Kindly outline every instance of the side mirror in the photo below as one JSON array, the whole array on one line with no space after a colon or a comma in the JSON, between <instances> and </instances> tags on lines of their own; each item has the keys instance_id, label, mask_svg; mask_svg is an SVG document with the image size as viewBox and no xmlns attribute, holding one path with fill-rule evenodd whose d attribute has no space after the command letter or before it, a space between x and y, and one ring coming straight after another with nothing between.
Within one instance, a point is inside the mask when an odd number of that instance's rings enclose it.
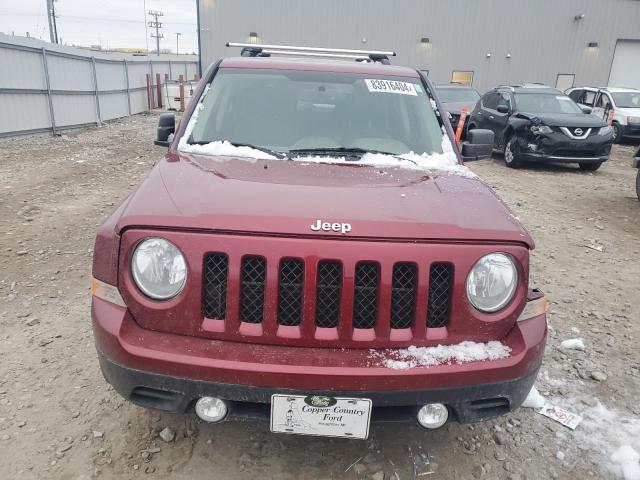
<instances>
[{"instance_id":1,"label":"side mirror","mask_svg":"<svg viewBox=\"0 0 640 480\"><path fill-rule=\"evenodd\" d=\"M494 138L495 134L492 130L480 129L473 129L468 131L467 136L467 140L462 145L462 156L464 160L474 160L488 158L491 154L493 150Z\"/></svg>"},{"instance_id":2,"label":"side mirror","mask_svg":"<svg viewBox=\"0 0 640 480\"><path fill-rule=\"evenodd\" d=\"M497 110L498 113L505 114L509 113L509 107L505 105L498 105L496 110Z\"/></svg>"},{"instance_id":3,"label":"side mirror","mask_svg":"<svg viewBox=\"0 0 640 480\"><path fill-rule=\"evenodd\" d=\"M584 106L580 106L581 109L583 113L587 114L591 114L593 109L591 108L593 107Z\"/></svg>"},{"instance_id":4,"label":"side mirror","mask_svg":"<svg viewBox=\"0 0 640 480\"><path fill-rule=\"evenodd\" d=\"M169 137L175 133L175 114L171 113L162 113L159 118L157 130L156 137L154 144L160 146L169 147L170 143Z\"/></svg>"}]
</instances>

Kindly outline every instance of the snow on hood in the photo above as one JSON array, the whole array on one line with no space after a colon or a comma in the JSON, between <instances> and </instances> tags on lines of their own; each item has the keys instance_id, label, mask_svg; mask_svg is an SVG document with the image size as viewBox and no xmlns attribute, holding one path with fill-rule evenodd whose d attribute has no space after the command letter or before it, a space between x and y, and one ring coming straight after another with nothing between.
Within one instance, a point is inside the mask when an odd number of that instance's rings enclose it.
<instances>
[{"instance_id":1,"label":"snow on hood","mask_svg":"<svg viewBox=\"0 0 640 480\"><path fill-rule=\"evenodd\" d=\"M498 341L492 341L485 343L480 343L469 341L465 341L454 345L440 345L433 347L419 347L411 346L406 349L390 350L372 350L371 353L374 358L381 360L383 365L387 368L395 370L402 370L419 367L430 367L445 364L455 363L459 364L478 361L496 360L506 358L510 355L511 348Z\"/></svg>"},{"instance_id":2,"label":"snow on hood","mask_svg":"<svg viewBox=\"0 0 640 480\"><path fill-rule=\"evenodd\" d=\"M451 142L445 131L443 129L442 146L442 153L424 154L418 154L411 152L398 155L392 155L373 153L367 153L358 160L357 164L380 167L401 167L417 170L442 171L470 178L478 177L465 166L459 163ZM177 145L180 152L200 155L237 157L248 161L263 160L279 160L278 158L263 151L247 147L234 146L227 141L216 141L201 145L194 145L187 142L196 124L199 114L203 107L203 101L209 90L208 84L199 102L195 108L183 135ZM307 156L305 157L295 157L295 162L312 163L353 164L344 157L316 156ZM292 160L285 158L281 160Z\"/></svg>"}]
</instances>

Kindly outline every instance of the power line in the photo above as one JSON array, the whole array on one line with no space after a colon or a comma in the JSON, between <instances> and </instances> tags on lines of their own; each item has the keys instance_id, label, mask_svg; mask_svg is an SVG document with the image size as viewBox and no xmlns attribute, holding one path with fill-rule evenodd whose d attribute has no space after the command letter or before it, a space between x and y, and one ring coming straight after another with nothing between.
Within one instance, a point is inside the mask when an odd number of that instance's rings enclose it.
<instances>
[{"instance_id":1,"label":"power line","mask_svg":"<svg viewBox=\"0 0 640 480\"><path fill-rule=\"evenodd\" d=\"M155 35L151 32L151 37L156 39L156 50L158 57L160 54L160 38L164 38L163 34L159 33L159 32L162 27L162 23L158 21L159 17L163 16L163 11L149 10L148 13L149 15L154 17L156 19L148 22L148 26L155 29Z\"/></svg>"}]
</instances>

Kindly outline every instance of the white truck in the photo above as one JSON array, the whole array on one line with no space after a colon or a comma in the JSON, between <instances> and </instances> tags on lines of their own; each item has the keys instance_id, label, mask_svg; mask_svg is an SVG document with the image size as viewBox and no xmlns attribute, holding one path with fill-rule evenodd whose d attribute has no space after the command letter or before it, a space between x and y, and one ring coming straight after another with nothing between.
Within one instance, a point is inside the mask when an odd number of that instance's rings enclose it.
<instances>
[{"instance_id":1,"label":"white truck","mask_svg":"<svg viewBox=\"0 0 640 480\"><path fill-rule=\"evenodd\" d=\"M578 87L567 90L566 94L582 107L587 107L592 109L591 113L607 120L613 109L612 128L613 126L615 142L618 143L623 140L634 141L640 141L640 90L628 88L621 88L609 87L605 88L591 87Z\"/></svg>"}]
</instances>

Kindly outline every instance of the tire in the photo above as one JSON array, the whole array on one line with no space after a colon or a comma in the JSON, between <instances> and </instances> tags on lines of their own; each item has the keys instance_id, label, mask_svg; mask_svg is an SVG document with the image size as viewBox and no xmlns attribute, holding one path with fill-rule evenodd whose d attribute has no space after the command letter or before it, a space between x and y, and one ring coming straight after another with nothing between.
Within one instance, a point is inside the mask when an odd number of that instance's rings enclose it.
<instances>
[{"instance_id":1,"label":"tire","mask_svg":"<svg viewBox=\"0 0 640 480\"><path fill-rule=\"evenodd\" d=\"M611 126L612 126L613 132L613 143L618 144L620 144L622 139L621 138L620 126L617 122L613 122Z\"/></svg>"},{"instance_id":2,"label":"tire","mask_svg":"<svg viewBox=\"0 0 640 480\"><path fill-rule=\"evenodd\" d=\"M636 178L636 193L639 200L640 200L640 170L639 168Z\"/></svg>"},{"instance_id":3,"label":"tire","mask_svg":"<svg viewBox=\"0 0 640 480\"><path fill-rule=\"evenodd\" d=\"M515 134L510 137L505 146L504 155L505 163L507 167L516 169L520 168L524 165L524 161L521 158L520 152L520 148L517 140L517 136Z\"/></svg>"},{"instance_id":4,"label":"tire","mask_svg":"<svg viewBox=\"0 0 640 480\"><path fill-rule=\"evenodd\" d=\"M594 171L598 170L601 166L603 162L596 162L594 163L579 163L579 166L581 170L588 171Z\"/></svg>"}]
</instances>

